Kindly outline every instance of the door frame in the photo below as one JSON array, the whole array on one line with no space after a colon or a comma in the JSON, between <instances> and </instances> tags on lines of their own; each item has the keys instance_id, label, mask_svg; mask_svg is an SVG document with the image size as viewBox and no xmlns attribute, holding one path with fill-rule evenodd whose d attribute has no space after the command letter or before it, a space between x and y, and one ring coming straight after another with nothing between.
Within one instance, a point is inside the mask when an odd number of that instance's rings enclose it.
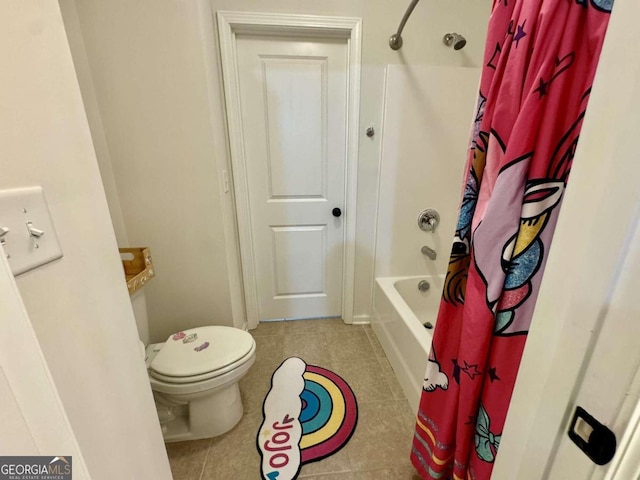
<instances>
[{"instance_id":1,"label":"door frame","mask_svg":"<svg viewBox=\"0 0 640 480\"><path fill-rule=\"evenodd\" d=\"M31 443L33 449L19 454L24 455L43 455L59 453L73 457L74 478L83 479L90 478L80 445L67 416L65 409L37 338L19 290L2 247L0 247L0 328L3 333L0 337L0 381L11 390L4 395L13 399L22 416L13 423L14 434L20 434L21 441Z\"/></svg>"},{"instance_id":2,"label":"door frame","mask_svg":"<svg viewBox=\"0 0 640 480\"><path fill-rule=\"evenodd\" d=\"M345 177L345 218L343 263L342 316L345 323L353 323L357 188L358 140L359 119L362 21L358 18L288 14L281 14L217 11L217 19L225 102L236 213L247 323L249 329L256 328L259 322L258 313L258 299L250 217L249 195L246 160L243 144L236 39L236 34L285 35L289 36L337 38L346 40L348 57L347 72L347 129Z\"/></svg>"}]
</instances>

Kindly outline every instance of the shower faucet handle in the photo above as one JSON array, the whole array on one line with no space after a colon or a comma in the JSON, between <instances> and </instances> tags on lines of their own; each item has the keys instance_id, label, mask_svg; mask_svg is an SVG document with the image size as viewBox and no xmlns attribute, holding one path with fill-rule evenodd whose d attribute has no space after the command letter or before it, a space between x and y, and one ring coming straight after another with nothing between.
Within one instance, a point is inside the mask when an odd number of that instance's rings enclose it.
<instances>
[{"instance_id":1,"label":"shower faucet handle","mask_svg":"<svg viewBox=\"0 0 640 480\"><path fill-rule=\"evenodd\" d=\"M427 246L423 246L421 250L422 254L426 256L430 259L432 260L436 260L437 256L437 252L433 249Z\"/></svg>"},{"instance_id":2,"label":"shower faucet handle","mask_svg":"<svg viewBox=\"0 0 640 480\"><path fill-rule=\"evenodd\" d=\"M418 225L421 230L430 232L434 232L439 223L440 217L437 211L433 209L425 209L419 213L418 220Z\"/></svg>"}]
</instances>

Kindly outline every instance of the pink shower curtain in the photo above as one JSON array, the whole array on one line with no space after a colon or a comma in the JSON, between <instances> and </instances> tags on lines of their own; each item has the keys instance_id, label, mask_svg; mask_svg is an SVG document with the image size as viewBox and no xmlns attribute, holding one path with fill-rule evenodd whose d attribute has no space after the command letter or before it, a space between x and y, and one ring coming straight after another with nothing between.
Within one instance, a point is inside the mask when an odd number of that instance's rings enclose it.
<instances>
[{"instance_id":1,"label":"pink shower curtain","mask_svg":"<svg viewBox=\"0 0 640 480\"><path fill-rule=\"evenodd\" d=\"M457 226L417 418L411 461L424 479L489 479L500 442L503 428L555 224L577 144L613 0L494 0L488 31L479 96Z\"/></svg>"}]
</instances>

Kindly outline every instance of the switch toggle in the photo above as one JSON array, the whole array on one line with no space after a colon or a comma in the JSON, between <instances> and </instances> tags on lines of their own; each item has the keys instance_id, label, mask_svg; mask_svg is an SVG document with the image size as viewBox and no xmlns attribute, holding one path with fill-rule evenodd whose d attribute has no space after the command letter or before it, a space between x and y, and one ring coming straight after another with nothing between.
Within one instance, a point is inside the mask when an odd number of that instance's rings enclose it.
<instances>
[{"instance_id":1,"label":"switch toggle","mask_svg":"<svg viewBox=\"0 0 640 480\"><path fill-rule=\"evenodd\" d=\"M31 237L39 238L46 233L42 230L38 229L33 226L32 222L29 222L25 225L27 225L27 229Z\"/></svg>"},{"instance_id":2,"label":"switch toggle","mask_svg":"<svg viewBox=\"0 0 640 480\"><path fill-rule=\"evenodd\" d=\"M6 239L4 238L10 231L10 229L5 227L0 227L0 243L1 245L5 245L6 243Z\"/></svg>"},{"instance_id":3,"label":"switch toggle","mask_svg":"<svg viewBox=\"0 0 640 480\"><path fill-rule=\"evenodd\" d=\"M6 246L6 241L4 237L10 232L10 229L5 227L0 227L0 245L4 246L5 244ZM6 258L9 258L10 256L9 254L5 254Z\"/></svg>"}]
</instances>

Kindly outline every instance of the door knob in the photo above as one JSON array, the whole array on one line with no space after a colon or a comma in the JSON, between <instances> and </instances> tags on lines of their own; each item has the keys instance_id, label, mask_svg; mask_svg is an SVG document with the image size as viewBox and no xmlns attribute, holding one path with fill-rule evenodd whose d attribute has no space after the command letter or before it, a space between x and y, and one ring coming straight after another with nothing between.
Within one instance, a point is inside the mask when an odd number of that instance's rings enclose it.
<instances>
[{"instance_id":1,"label":"door knob","mask_svg":"<svg viewBox=\"0 0 640 480\"><path fill-rule=\"evenodd\" d=\"M336 218L341 216L342 214L342 213L341 209L336 207L337 208L333 208L332 213L333 216L336 217Z\"/></svg>"}]
</instances>

